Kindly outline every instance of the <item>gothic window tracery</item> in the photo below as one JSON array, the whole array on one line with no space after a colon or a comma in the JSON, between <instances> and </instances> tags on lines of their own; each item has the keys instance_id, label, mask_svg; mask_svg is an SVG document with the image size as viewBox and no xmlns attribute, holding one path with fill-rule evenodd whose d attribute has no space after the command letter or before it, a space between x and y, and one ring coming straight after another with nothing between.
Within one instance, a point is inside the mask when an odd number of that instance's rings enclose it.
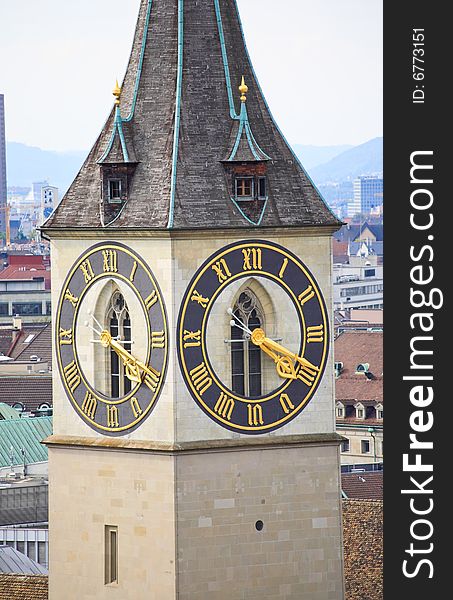
<instances>
[{"instance_id":1,"label":"gothic window tracery","mask_svg":"<svg viewBox=\"0 0 453 600\"><path fill-rule=\"evenodd\" d=\"M262 383L261 352L258 346L254 345L250 339L250 335L235 326L231 326L231 335L232 390L237 393L251 398L261 396L262 392ZM238 299L233 308L233 313L247 327L252 331L255 329L263 326L263 316L256 297L251 290L247 289L240 294Z\"/></svg>"},{"instance_id":2,"label":"gothic window tracery","mask_svg":"<svg viewBox=\"0 0 453 600\"><path fill-rule=\"evenodd\" d=\"M109 303L107 315L107 322L110 334L116 339L122 342L123 347L130 352L132 344L131 335L131 323L129 311L126 301L120 291L116 290L112 295ZM111 397L116 398L121 397L131 391L131 381L126 377L123 363L117 354L112 350L110 350L110 367L111 371L110 375Z\"/></svg>"}]
</instances>

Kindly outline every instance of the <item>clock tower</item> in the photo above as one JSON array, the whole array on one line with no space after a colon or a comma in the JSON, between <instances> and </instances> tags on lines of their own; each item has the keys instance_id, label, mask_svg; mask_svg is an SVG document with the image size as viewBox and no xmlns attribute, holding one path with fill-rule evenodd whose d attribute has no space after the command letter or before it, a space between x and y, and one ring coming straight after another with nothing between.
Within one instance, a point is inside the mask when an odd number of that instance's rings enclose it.
<instances>
[{"instance_id":1,"label":"clock tower","mask_svg":"<svg viewBox=\"0 0 453 600\"><path fill-rule=\"evenodd\" d=\"M112 112L70 189L41 230L51 240L54 341L54 434L48 439L50 480L50 600L162 600L343 599L339 437L335 432L332 341L331 235L341 225L324 202L272 118L248 56L235 0L141 0L129 65L122 85L115 84Z\"/></svg>"}]
</instances>

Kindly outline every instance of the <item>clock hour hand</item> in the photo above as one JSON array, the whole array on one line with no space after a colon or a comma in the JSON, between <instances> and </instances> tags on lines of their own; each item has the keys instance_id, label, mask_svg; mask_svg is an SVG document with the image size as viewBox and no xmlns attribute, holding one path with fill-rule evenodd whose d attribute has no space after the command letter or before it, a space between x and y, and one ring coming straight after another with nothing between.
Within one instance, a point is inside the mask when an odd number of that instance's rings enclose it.
<instances>
[{"instance_id":1,"label":"clock hour hand","mask_svg":"<svg viewBox=\"0 0 453 600\"><path fill-rule=\"evenodd\" d=\"M141 383L142 379L141 371L142 371L150 375L156 375L144 363L136 358L125 349L121 345L117 340L113 339L111 335L108 331L105 330L100 333L100 342L105 347L110 347L122 360L125 367L125 373L129 380L134 382Z\"/></svg>"},{"instance_id":2,"label":"clock hour hand","mask_svg":"<svg viewBox=\"0 0 453 600\"><path fill-rule=\"evenodd\" d=\"M251 341L272 358L276 364L277 373L281 377L287 379L295 379L297 376L294 361L306 366L310 363L303 358L294 353L283 346L267 337L261 328L256 328L251 335Z\"/></svg>"}]
</instances>

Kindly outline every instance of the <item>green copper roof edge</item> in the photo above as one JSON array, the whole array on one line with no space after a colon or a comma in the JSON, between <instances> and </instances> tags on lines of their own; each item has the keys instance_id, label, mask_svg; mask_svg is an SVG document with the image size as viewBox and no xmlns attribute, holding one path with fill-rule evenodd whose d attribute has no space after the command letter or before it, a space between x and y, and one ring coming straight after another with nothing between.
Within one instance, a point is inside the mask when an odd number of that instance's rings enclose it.
<instances>
[{"instance_id":1,"label":"green copper roof edge","mask_svg":"<svg viewBox=\"0 0 453 600\"><path fill-rule=\"evenodd\" d=\"M229 196L231 200L235 206L239 211L244 218L252 225L256 227L261 225L262 220L264 216L265 211L268 201L268 197L266 197L260 216L257 222L252 221L243 211L233 196Z\"/></svg>"},{"instance_id":2,"label":"green copper roof edge","mask_svg":"<svg viewBox=\"0 0 453 600\"><path fill-rule=\"evenodd\" d=\"M253 75L257 86L260 92L265 106L274 125L289 149L297 163L323 201L328 210L337 221L339 220L336 214L332 211L314 182L305 169L281 130L279 126L274 118L264 95L258 79L255 72L247 46L241 19L238 7L237 0L233 0L236 10L237 16L246 53L250 66Z\"/></svg>"},{"instance_id":3,"label":"green copper roof edge","mask_svg":"<svg viewBox=\"0 0 453 600\"><path fill-rule=\"evenodd\" d=\"M149 26L153 1L154 0L148 0L148 4L144 30L140 54L139 62L137 70L136 80L135 84L132 104L130 112L128 116L123 120L127 122L131 121L134 115L137 101L138 94L138 90L141 78L143 67L146 45L148 37Z\"/></svg>"},{"instance_id":4,"label":"green copper roof edge","mask_svg":"<svg viewBox=\"0 0 453 600\"><path fill-rule=\"evenodd\" d=\"M116 132L118 132L122 149L124 161L127 163L130 162L122 124L124 122L121 116L120 110L119 106L116 106L115 113L115 117L114 124L110 140L107 148L101 157L97 162L98 164L102 164L108 156L112 148L114 141Z\"/></svg>"},{"instance_id":5,"label":"green copper roof edge","mask_svg":"<svg viewBox=\"0 0 453 600\"><path fill-rule=\"evenodd\" d=\"M262 150L254 138L248 118L248 114L245 102L243 102L241 107L240 120L236 141L230 156L226 161L231 162L235 159L243 132L245 129L248 144L250 150L257 161L271 160L269 156ZM261 153L262 157L257 153Z\"/></svg>"},{"instance_id":6,"label":"green copper roof edge","mask_svg":"<svg viewBox=\"0 0 453 600\"><path fill-rule=\"evenodd\" d=\"M177 72L176 93L175 118L173 148L172 168L169 215L167 228L172 228L174 223L174 209L176 192L177 170L180 125L181 115L182 83L184 31L184 0L178 0L178 61Z\"/></svg>"},{"instance_id":7,"label":"green copper roof edge","mask_svg":"<svg viewBox=\"0 0 453 600\"><path fill-rule=\"evenodd\" d=\"M222 19L220 7L219 0L214 0L214 4L219 35L220 39L222 58L224 66L225 75L227 91L229 101L230 115L232 119L237 120L240 118L237 114L235 109L232 90L228 59L227 53Z\"/></svg>"},{"instance_id":8,"label":"green copper roof edge","mask_svg":"<svg viewBox=\"0 0 453 600\"><path fill-rule=\"evenodd\" d=\"M129 162L129 158L127 148L124 137L124 133L122 127L122 122L130 122L134 116L138 94L138 90L142 74L145 50L148 37L148 33L153 0L148 0L148 4L143 35L141 46L139 62L137 70L131 109L129 115L123 120L120 115L119 121L117 121L117 114L119 111L119 107L116 108L114 127L112 133L107 149L97 163L100 164L105 161L112 148L117 128L120 138L125 162Z\"/></svg>"}]
</instances>

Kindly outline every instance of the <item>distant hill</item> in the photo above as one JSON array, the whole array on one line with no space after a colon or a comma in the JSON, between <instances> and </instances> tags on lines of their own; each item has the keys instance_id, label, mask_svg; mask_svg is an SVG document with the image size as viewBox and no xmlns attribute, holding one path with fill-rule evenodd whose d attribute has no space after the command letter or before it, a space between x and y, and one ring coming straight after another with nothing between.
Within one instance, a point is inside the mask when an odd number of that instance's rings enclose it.
<instances>
[{"instance_id":1,"label":"distant hill","mask_svg":"<svg viewBox=\"0 0 453 600\"><path fill-rule=\"evenodd\" d=\"M383 144L383 138L376 138L358 146L341 145L333 146L293 145L294 150L312 179L319 185L332 181L341 182L355 177L362 174L372 174L383 170L382 148ZM87 151L65 152L48 151L14 142L8 142L7 147L7 172L8 186L30 187L33 182L46 180L60 189L60 196L64 194L78 172L88 153Z\"/></svg>"},{"instance_id":2,"label":"distant hill","mask_svg":"<svg viewBox=\"0 0 453 600\"><path fill-rule=\"evenodd\" d=\"M361 175L367 175L371 174L382 173L383 169L383 138L379 137L345 151L323 164L316 166L311 169L307 167L310 176L318 186L319 185L330 182L340 182L353 179Z\"/></svg>"},{"instance_id":3,"label":"distant hill","mask_svg":"<svg viewBox=\"0 0 453 600\"><path fill-rule=\"evenodd\" d=\"M88 152L83 151L71 152L62 152L48 151L14 142L7 142L7 186L30 187L33 182L47 180L50 184L59 188L61 195L66 191L80 168Z\"/></svg>"},{"instance_id":4,"label":"distant hill","mask_svg":"<svg viewBox=\"0 0 453 600\"><path fill-rule=\"evenodd\" d=\"M314 168L329 161L333 158L354 147L351 145L321 146L294 144L292 147L305 169L309 170Z\"/></svg>"}]
</instances>

